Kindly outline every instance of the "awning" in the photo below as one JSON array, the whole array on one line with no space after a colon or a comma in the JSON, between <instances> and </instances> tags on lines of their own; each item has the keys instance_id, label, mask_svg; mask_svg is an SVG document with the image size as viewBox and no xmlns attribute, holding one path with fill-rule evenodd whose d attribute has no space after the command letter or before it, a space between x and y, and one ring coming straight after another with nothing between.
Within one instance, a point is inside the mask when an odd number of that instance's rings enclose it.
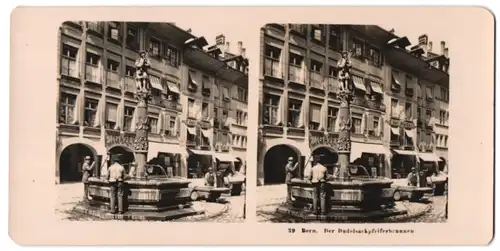
<instances>
[{"instance_id":1,"label":"awning","mask_svg":"<svg viewBox=\"0 0 500 251\"><path fill-rule=\"evenodd\" d=\"M196 128L194 127L187 127L188 133L192 135L196 135Z\"/></svg>"},{"instance_id":2,"label":"awning","mask_svg":"<svg viewBox=\"0 0 500 251\"><path fill-rule=\"evenodd\" d=\"M381 88L380 84L373 81L370 81L370 84L372 91L380 94L383 94L382 88Z\"/></svg>"},{"instance_id":3,"label":"awning","mask_svg":"<svg viewBox=\"0 0 500 251\"><path fill-rule=\"evenodd\" d=\"M393 151L400 155L417 155L415 151L405 150L393 149Z\"/></svg>"},{"instance_id":4,"label":"awning","mask_svg":"<svg viewBox=\"0 0 500 251\"><path fill-rule=\"evenodd\" d=\"M441 160L433 153L419 153L418 155L420 159L422 159L424 161L434 162L438 162Z\"/></svg>"},{"instance_id":5,"label":"awning","mask_svg":"<svg viewBox=\"0 0 500 251\"><path fill-rule=\"evenodd\" d=\"M375 144L369 144L354 142L352 142L351 145L350 162L352 162L358 158L361 157L362 153L383 154L387 155L390 154L388 150L384 148L384 146L383 145Z\"/></svg>"},{"instance_id":6,"label":"awning","mask_svg":"<svg viewBox=\"0 0 500 251\"><path fill-rule=\"evenodd\" d=\"M201 155L212 156L213 154L213 152L212 151L204 150L189 149L189 153L190 152L197 155Z\"/></svg>"},{"instance_id":7,"label":"awning","mask_svg":"<svg viewBox=\"0 0 500 251\"><path fill-rule=\"evenodd\" d=\"M401 86L403 85L401 84L405 82L404 81L400 75L398 74L396 74L392 73L392 77L393 77L395 83Z\"/></svg>"},{"instance_id":8,"label":"awning","mask_svg":"<svg viewBox=\"0 0 500 251\"><path fill-rule=\"evenodd\" d=\"M352 77L355 88L362 90L366 92L366 88L363 82L363 79L360 77L352 75Z\"/></svg>"},{"instance_id":9,"label":"awning","mask_svg":"<svg viewBox=\"0 0 500 251\"><path fill-rule=\"evenodd\" d=\"M407 137L412 138L413 138L412 135L413 135L411 131L412 130L405 129L405 133Z\"/></svg>"},{"instance_id":10,"label":"awning","mask_svg":"<svg viewBox=\"0 0 500 251\"><path fill-rule=\"evenodd\" d=\"M280 49L282 49L284 45L273 41L266 41L266 44L273 47Z\"/></svg>"},{"instance_id":11,"label":"awning","mask_svg":"<svg viewBox=\"0 0 500 251\"><path fill-rule=\"evenodd\" d=\"M173 82L169 81L167 81L168 90L172 92L180 94L178 93L180 93L179 89L179 85Z\"/></svg>"},{"instance_id":12,"label":"awning","mask_svg":"<svg viewBox=\"0 0 500 251\"><path fill-rule=\"evenodd\" d=\"M238 161L234 156L228 153L222 153L214 152L213 155L218 161L223 162L233 162Z\"/></svg>"},{"instance_id":13,"label":"awning","mask_svg":"<svg viewBox=\"0 0 500 251\"><path fill-rule=\"evenodd\" d=\"M304 56L304 54L301 50L290 47L290 49L289 47L290 53L301 56Z\"/></svg>"},{"instance_id":14,"label":"awning","mask_svg":"<svg viewBox=\"0 0 500 251\"><path fill-rule=\"evenodd\" d=\"M163 91L163 88L160 81L160 78L155 76L150 75L150 79L151 87L158 90Z\"/></svg>"},{"instance_id":15,"label":"awning","mask_svg":"<svg viewBox=\"0 0 500 251\"><path fill-rule=\"evenodd\" d=\"M148 160L152 159L158 156L158 153L169 153L174 154L187 155L187 153L186 149L179 146L180 145L163 143L153 142L149 142L147 157L148 157Z\"/></svg>"},{"instance_id":16,"label":"awning","mask_svg":"<svg viewBox=\"0 0 500 251\"><path fill-rule=\"evenodd\" d=\"M396 135L400 135L399 130L399 128L397 128L391 127L391 132Z\"/></svg>"},{"instance_id":17,"label":"awning","mask_svg":"<svg viewBox=\"0 0 500 251\"><path fill-rule=\"evenodd\" d=\"M208 138L209 138L210 135L209 130L205 129L203 129L201 130L203 137Z\"/></svg>"}]
</instances>

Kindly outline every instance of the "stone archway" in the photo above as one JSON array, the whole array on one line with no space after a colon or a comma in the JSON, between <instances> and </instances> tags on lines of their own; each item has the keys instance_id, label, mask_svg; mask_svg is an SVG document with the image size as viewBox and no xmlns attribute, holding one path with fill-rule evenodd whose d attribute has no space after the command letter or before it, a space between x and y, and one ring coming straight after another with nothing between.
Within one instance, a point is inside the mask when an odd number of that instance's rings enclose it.
<instances>
[{"instance_id":1,"label":"stone archway","mask_svg":"<svg viewBox=\"0 0 500 251\"><path fill-rule=\"evenodd\" d=\"M293 157L296 163L299 159L300 155L300 151L295 147L290 145L280 144L281 145L276 145L267 150L264 157L264 184L281 184L285 182L285 178L286 174L285 169L286 164L289 157Z\"/></svg>"},{"instance_id":2,"label":"stone archway","mask_svg":"<svg viewBox=\"0 0 500 251\"><path fill-rule=\"evenodd\" d=\"M76 143L67 146L63 149L59 157L59 172L60 183L77 182L81 182L83 173L82 167L84 160L85 156L90 156L93 162L97 161L97 154L96 150L92 147L86 144L80 143Z\"/></svg>"}]
</instances>

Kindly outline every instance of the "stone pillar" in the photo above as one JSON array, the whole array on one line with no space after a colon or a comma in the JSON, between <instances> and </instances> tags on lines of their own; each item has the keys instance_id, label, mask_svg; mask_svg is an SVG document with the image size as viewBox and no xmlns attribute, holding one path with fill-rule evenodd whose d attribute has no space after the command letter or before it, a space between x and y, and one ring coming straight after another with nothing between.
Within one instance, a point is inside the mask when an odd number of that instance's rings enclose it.
<instances>
[{"instance_id":1,"label":"stone pillar","mask_svg":"<svg viewBox=\"0 0 500 251\"><path fill-rule=\"evenodd\" d=\"M145 175L145 165L147 160L148 144L148 130L149 126L148 119L148 104L149 92L142 91L136 91L136 97L138 101L136 108L137 116L137 121L136 134L134 142L135 157L135 161L137 165L136 174L136 178L143 178Z\"/></svg>"},{"instance_id":2,"label":"stone pillar","mask_svg":"<svg viewBox=\"0 0 500 251\"><path fill-rule=\"evenodd\" d=\"M351 65L350 52L344 52L342 54L342 58L338 67L340 68L339 75L339 80L342 87L339 92L340 106L338 115L339 117L339 136L337 144L338 145L339 161L339 178L344 179L349 178L348 165L350 161L351 141L350 133L352 125L352 121L350 109L350 105L352 97L352 93L353 87L350 70Z\"/></svg>"},{"instance_id":3,"label":"stone pillar","mask_svg":"<svg viewBox=\"0 0 500 251\"><path fill-rule=\"evenodd\" d=\"M345 92L340 92L338 95L341 101L338 115L340 120L339 127L338 149L339 159L338 158L340 168L339 171L339 178L344 179L349 177L348 170L348 165L350 161L351 144L350 133L352 122L351 123L350 110L351 94L349 90Z\"/></svg>"}]
</instances>

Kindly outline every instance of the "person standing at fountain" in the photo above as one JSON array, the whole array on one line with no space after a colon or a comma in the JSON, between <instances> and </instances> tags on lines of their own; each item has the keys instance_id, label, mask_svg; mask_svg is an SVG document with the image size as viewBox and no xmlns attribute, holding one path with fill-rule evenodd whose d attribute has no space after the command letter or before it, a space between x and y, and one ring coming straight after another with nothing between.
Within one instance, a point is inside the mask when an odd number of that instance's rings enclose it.
<instances>
[{"instance_id":1,"label":"person standing at fountain","mask_svg":"<svg viewBox=\"0 0 500 251\"><path fill-rule=\"evenodd\" d=\"M108 174L109 172L110 196L110 209L112 214L116 214L116 205L118 208L118 213L123 215L124 211L124 182L126 171L124 167L120 164L120 160L119 156L113 156L112 161L113 164L109 167Z\"/></svg>"},{"instance_id":2,"label":"person standing at fountain","mask_svg":"<svg viewBox=\"0 0 500 251\"><path fill-rule=\"evenodd\" d=\"M84 201L88 201L88 195L89 193L88 188L89 186L88 179L92 176L92 172L94 168L95 164L95 162L92 162L91 164L91 158L90 156L86 156L82 167L83 173L82 177L82 181L84 185Z\"/></svg>"},{"instance_id":3,"label":"person standing at fountain","mask_svg":"<svg viewBox=\"0 0 500 251\"><path fill-rule=\"evenodd\" d=\"M205 175L205 179L204 177L205 182L205 186L209 186L211 187L215 186L215 179L214 175L213 168L209 167L208 170L208 171Z\"/></svg>"},{"instance_id":4,"label":"person standing at fountain","mask_svg":"<svg viewBox=\"0 0 500 251\"><path fill-rule=\"evenodd\" d=\"M417 168L413 167L412 166L410 174L407 177L408 185L411 186L417 186L418 181L416 169Z\"/></svg>"},{"instance_id":5,"label":"person standing at fountain","mask_svg":"<svg viewBox=\"0 0 500 251\"><path fill-rule=\"evenodd\" d=\"M296 177L296 171L298 166L298 162L294 163L294 158L289 156L288 161L285 167L286 174L285 178L285 182L287 185L287 195L286 200L287 202L291 202L291 197L292 199L291 192L291 180Z\"/></svg>"},{"instance_id":6,"label":"person standing at fountain","mask_svg":"<svg viewBox=\"0 0 500 251\"><path fill-rule=\"evenodd\" d=\"M327 213L326 200L326 190L325 186L327 178L327 168L321 164L321 155L314 155L313 159L314 165L311 170L312 174L311 175L311 182L315 189L315 195L313 198L313 211L317 214L325 215Z\"/></svg>"}]
</instances>

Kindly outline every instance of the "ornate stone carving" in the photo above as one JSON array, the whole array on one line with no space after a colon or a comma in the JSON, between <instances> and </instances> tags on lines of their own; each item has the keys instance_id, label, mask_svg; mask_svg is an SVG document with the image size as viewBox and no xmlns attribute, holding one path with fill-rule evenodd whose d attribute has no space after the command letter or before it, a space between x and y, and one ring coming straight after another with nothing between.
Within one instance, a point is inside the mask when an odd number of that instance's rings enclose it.
<instances>
[{"instance_id":1,"label":"ornate stone carving","mask_svg":"<svg viewBox=\"0 0 500 251\"><path fill-rule=\"evenodd\" d=\"M148 131L149 127L148 118L143 118L139 120L138 120L136 125L137 131Z\"/></svg>"},{"instance_id":2,"label":"ornate stone carving","mask_svg":"<svg viewBox=\"0 0 500 251\"><path fill-rule=\"evenodd\" d=\"M113 147L111 146L118 145L124 145L133 149L135 148L134 143L134 138L133 136L121 135L111 135L107 134L105 138L105 144L106 148Z\"/></svg>"},{"instance_id":3,"label":"ornate stone carving","mask_svg":"<svg viewBox=\"0 0 500 251\"><path fill-rule=\"evenodd\" d=\"M340 151L350 151L351 149L351 142L349 137L351 137L348 134L347 136L343 136L339 138L338 137L337 144L337 150Z\"/></svg>"},{"instance_id":4,"label":"ornate stone carving","mask_svg":"<svg viewBox=\"0 0 500 251\"><path fill-rule=\"evenodd\" d=\"M346 118L346 117L340 115L339 130L342 131L350 131L351 129L352 124L351 122L351 118L349 117Z\"/></svg>"},{"instance_id":5,"label":"ornate stone carving","mask_svg":"<svg viewBox=\"0 0 500 251\"><path fill-rule=\"evenodd\" d=\"M148 140L147 136L139 136L141 137L136 137L136 139L134 141L134 149L137 151L147 151L148 149Z\"/></svg>"},{"instance_id":6,"label":"ornate stone carving","mask_svg":"<svg viewBox=\"0 0 500 251\"><path fill-rule=\"evenodd\" d=\"M311 136L309 139L309 145L311 149L314 149L319 146L329 146L333 148L335 151L337 148L337 142L338 138L335 135L329 134L321 136Z\"/></svg>"}]
</instances>

